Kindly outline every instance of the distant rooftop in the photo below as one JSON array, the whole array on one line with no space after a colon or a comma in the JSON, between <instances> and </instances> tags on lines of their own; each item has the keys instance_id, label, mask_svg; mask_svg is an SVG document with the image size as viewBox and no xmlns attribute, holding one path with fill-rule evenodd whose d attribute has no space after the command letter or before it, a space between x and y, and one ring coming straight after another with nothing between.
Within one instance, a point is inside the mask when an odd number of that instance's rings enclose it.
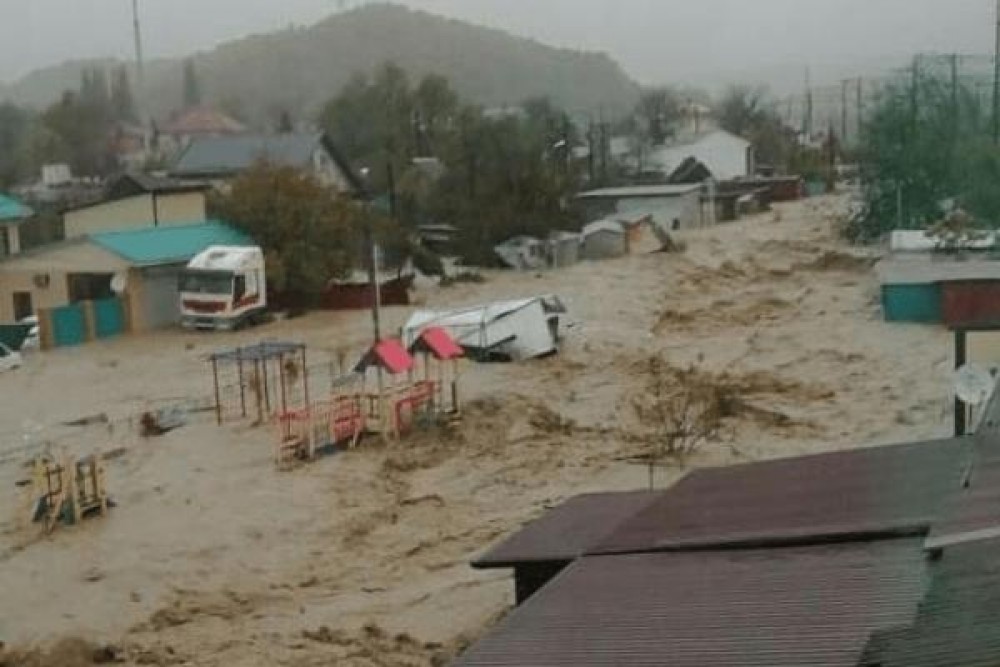
<instances>
[{"instance_id":1,"label":"distant rooftop","mask_svg":"<svg viewBox=\"0 0 1000 667\"><path fill-rule=\"evenodd\" d=\"M154 265L186 262L209 246L216 245L239 246L253 245L252 238L219 221L212 220L188 225L166 226L92 234L87 238L94 243L136 265Z\"/></svg>"},{"instance_id":2,"label":"distant rooftop","mask_svg":"<svg viewBox=\"0 0 1000 667\"><path fill-rule=\"evenodd\" d=\"M700 189L700 185L696 184L684 185L655 185L622 187L598 189L577 194L577 199L589 199L612 198L616 199L627 198L660 197L667 197L680 196Z\"/></svg>"},{"instance_id":3,"label":"distant rooftop","mask_svg":"<svg viewBox=\"0 0 1000 667\"><path fill-rule=\"evenodd\" d=\"M17 200L5 195L0 194L0 224L15 224L34 216L34 211L29 207Z\"/></svg>"},{"instance_id":4,"label":"distant rooftop","mask_svg":"<svg viewBox=\"0 0 1000 667\"><path fill-rule=\"evenodd\" d=\"M164 134L180 136L215 135L238 134L246 131L246 126L222 112L210 107L198 106L180 112L169 119L161 128Z\"/></svg>"}]
</instances>

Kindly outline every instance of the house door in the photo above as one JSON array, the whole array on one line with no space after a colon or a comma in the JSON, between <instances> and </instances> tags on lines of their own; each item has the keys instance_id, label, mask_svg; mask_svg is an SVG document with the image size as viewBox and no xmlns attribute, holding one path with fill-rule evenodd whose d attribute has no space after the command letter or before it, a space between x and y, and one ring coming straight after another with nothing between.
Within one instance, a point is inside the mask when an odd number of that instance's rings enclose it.
<instances>
[{"instance_id":1,"label":"house door","mask_svg":"<svg viewBox=\"0 0 1000 667\"><path fill-rule=\"evenodd\" d=\"M13 306L14 320L19 321L34 314L32 300L32 296L30 292L13 292Z\"/></svg>"}]
</instances>

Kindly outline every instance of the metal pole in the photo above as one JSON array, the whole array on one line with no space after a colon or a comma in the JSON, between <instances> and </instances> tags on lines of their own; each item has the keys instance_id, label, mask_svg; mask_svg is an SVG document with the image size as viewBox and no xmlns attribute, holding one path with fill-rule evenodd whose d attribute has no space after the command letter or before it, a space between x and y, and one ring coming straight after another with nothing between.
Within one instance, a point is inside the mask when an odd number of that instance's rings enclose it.
<instances>
[{"instance_id":1,"label":"metal pole","mask_svg":"<svg viewBox=\"0 0 1000 667\"><path fill-rule=\"evenodd\" d=\"M213 372L214 392L215 400L215 408L217 421L217 425L221 426L222 422L222 417L220 393L217 362L216 358L213 356L211 360Z\"/></svg>"},{"instance_id":2,"label":"metal pole","mask_svg":"<svg viewBox=\"0 0 1000 667\"><path fill-rule=\"evenodd\" d=\"M861 142L861 138L863 127L863 80L860 76L857 80L856 101L857 138L859 145Z\"/></svg>"},{"instance_id":3,"label":"metal pole","mask_svg":"<svg viewBox=\"0 0 1000 667\"><path fill-rule=\"evenodd\" d=\"M288 413L284 362L284 353L280 353L278 358L280 391L281 407L282 413Z\"/></svg>"},{"instance_id":4,"label":"metal pole","mask_svg":"<svg viewBox=\"0 0 1000 667\"><path fill-rule=\"evenodd\" d=\"M967 424L966 421L966 404L956 396L954 402L954 428L956 437L965 436ZM963 330L955 330L955 370L959 369L966 364L966 332Z\"/></svg>"},{"instance_id":5,"label":"metal pole","mask_svg":"<svg viewBox=\"0 0 1000 667\"><path fill-rule=\"evenodd\" d=\"M841 152L843 152L843 146L845 146L847 142L847 90L848 80L845 79L841 81L841 136Z\"/></svg>"},{"instance_id":6,"label":"metal pole","mask_svg":"<svg viewBox=\"0 0 1000 667\"><path fill-rule=\"evenodd\" d=\"M951 96L952 116L953 146L957 142L960 124L959 121L959 101L958 62L958 54L952 54L950 58L951 80Z\"/></svg>"},{"instance_id":7,"label":"metal pole","mask_svg":"<svg viewBox=\"0 0 1000 667\"><path fill-rule=\"evenodd\" d=\"M306 348L304 344L301 348L301 360L302 368L303 386L304 400L307 408L311 407L310 401L308 377L308 369L306 359Z\"/></svg>"},{"instance_id":8,"label":"metal pole","mask_svg":"<svg viewBox=\"0 0 1000 667\"><path fill-rule=\"evenodd\" d=\"M241 348L237 347L236 352L240 390L241 412L242 417L246 418L247 415L245 399L244 370L241 352Z\"/></svg>"},{"instance_id":9,"label":"metal pole","mask_svg":"<svg viewBox=\"0 0 1000 667\"><path fill-rule=\"evenodd\" d=\"M264 344L260 343L260 351L261 363L263 371L263 382L264 406L267 412L268 416L270 416L271 408L269 392L269 380L268 376L269 372L269 358L265 353Z\"/></svg>"}]
</instances>

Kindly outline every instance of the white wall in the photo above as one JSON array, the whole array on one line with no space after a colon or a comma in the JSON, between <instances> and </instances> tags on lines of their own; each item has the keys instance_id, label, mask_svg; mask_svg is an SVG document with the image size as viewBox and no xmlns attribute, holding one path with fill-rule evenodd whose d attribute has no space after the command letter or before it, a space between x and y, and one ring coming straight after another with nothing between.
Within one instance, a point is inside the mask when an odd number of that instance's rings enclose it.
<instances>
[{"instance_id":1,"label":"white wall","mask_svg":"<svg viewBox=\"0 0 1000 667\"><path fill-rule=\"evenodd\" d=\"M673 173L687 158L694 157L704 164L710 169L717 180L728 180L739 177L753 175L755 168L753 160L749 158L748 151L751 147L748 142L736 136L723 131L715 131L690 144L662 148L654 152L649 160L666 175Z\"/></svg>"},{"instance_id":2,"label":"white wall","mask_svg":"<svg viewBox=\"0 0 1000 667\"><path fill-rule=\"evenodd\" d=\"M685 195L670 197L655 197L624 199L617 201L616 212L628 218L636 218L648 215L652 217L654 223L667 231L671 230L675 219L680 220L680 229L688 229L701 226L702 222L700 199L700 191L696 189Z\"/></svg>"}]
</instances>

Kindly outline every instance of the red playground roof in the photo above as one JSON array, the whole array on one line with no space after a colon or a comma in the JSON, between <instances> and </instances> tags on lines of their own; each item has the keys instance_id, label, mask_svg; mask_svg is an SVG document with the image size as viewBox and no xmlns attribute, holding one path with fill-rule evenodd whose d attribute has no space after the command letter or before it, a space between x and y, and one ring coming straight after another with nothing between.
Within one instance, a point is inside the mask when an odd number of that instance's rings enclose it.
<instances>
[{"instance_id":1,"label":"red playground roof","mask_svg":"<svg viewBox=\"0 0 1000 667\"><path fill-rule=\"evenodd\" d=\"M417 349L430 352L437 360L450 360L464 356L464 352L445 329L440 327L431 327L424 330L411 349Z\"/></svg>"},{"instance_id":2,"label":"red playground roof","mask_svg":"<svg viewBox=\"0 0 1000 667\"><path fill-rule=\"evenodd\" d=\"M410 370L414 365L414 360L398 339L388 339L380 342L371 348L358 365L356 370L362 371L373 365L377 365L393 374L399 374Z\"/></svg>"}]
</instances>

